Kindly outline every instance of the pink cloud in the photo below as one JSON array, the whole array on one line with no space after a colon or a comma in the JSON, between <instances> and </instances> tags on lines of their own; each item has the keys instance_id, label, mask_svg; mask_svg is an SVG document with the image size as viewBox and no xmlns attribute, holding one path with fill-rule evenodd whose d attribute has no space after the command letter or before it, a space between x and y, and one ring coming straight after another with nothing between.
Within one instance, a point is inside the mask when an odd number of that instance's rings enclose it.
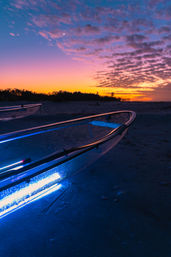
<instances>
[{"instance_id":1,"label":"pink cloud","mask_svg":"<svg viewBox=\"0 0 171 257\"><path fill-rule=\"evenodd\" d=\"M39 34L43 37L48 40L49 38L47 34L47 32L40 31Z\"/></svg>"},{"instance_id":2,"label":"pink cloud","mask_svg":"<svg viewBox=\"0 0 171 257\"><path fill-rule=\"evenodd\" d=\"M8 33L13 37L15 37L15 34L11 32L12 33Z\"/></svg>"},{"instance_id":3,"label":"pink cloud","mask_svg":"<svg viewBox=\"0 0 171 257\"><path fill-rule=\"evenodd\" d=\"M14 33L10 32L9 35L13 37L18 37L19 35L19 33Z\"/></svg>"}]
</instances>

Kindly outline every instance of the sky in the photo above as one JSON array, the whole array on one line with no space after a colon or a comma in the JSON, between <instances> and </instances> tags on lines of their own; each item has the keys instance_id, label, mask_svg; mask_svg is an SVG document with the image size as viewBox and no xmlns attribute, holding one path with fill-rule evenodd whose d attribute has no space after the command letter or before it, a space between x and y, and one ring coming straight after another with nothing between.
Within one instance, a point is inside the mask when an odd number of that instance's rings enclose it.
<instances>
[{"instance_id":1,"label":"sky","mask_svg":"<svg viewBox=\"0 0 171 257\"><path fill-rule=\"evenodd\" d=\"M0 0L0 89L13 88L25 89L40 92L50 92L62 90L98 93L102 95L114 95L128 100L143 101L171 101L171 4L170 0L52 0Z\"/></svg>"}]
</instances>

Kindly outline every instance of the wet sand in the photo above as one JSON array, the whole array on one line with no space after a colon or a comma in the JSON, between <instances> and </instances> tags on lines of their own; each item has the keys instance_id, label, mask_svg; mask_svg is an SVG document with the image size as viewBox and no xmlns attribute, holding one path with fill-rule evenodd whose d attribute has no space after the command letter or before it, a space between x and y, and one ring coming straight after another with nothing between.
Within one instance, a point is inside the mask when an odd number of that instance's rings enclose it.
<instances>
[{"instance_id":1,"label":"wet sand","mask_svg":"<svg viewBox=\"0 0 171 257\"><path fill-rule=\"evenodd\" d=\"M11 256L22 257L42 256L49 257L53 256L66 257L72 256L91 257L171 257L171 247L171 132L171 103L123 103L72 102L68 103L44 103L42 110L35 115L15 122L1 123L1 133L13 130L72 118L85 115L124 109L130 109L137 112L137 117L135 122L130 128L127 135L118 145L92 165L83 170L69 180L67 185L63 191L51 195L27 206L1 220L0 227L0 256L5 257Z\"/></svg>"}]
</instances>

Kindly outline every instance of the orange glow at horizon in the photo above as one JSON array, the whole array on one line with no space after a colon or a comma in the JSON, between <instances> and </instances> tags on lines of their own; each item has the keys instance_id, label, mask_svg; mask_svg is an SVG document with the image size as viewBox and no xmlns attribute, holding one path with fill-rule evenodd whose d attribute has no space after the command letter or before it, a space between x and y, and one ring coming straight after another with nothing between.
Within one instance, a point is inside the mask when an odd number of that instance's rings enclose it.
<instances>
[{"instance_id":1,"label":"orange glow at horizon","mask_svg":"<svg viewBox=\"0 0 171 257\"><path fill-rule=\"evenodd\" d=\"M3 67L0 71L0 89L13 88L24 89L44 93L49 93L55 91L63 90L70 91L78 91L91 92L89 91L97 92L97 88L95 88L95 83L96 83L93 79L93 70L87 67L89 66L84 64L80 65L78 61L71 60L69 63L64 62L58 63L54 62L44 63L31 63L25 64L19 63L19 65L12 64L6 68L7 67Z\"/></svg>"},{"instance_id":2,"label":"orange glow at horizon","mask_svg":"<svg viewBox=\"0 0 171 257\"><path fill-rule=\"evenodd\" d=\"M119 97L124 100L135 101L151 101L152 99L151 95L153 91L161 81L151 84L147 84L143 83L136 88L108 87L97 87L97 82L93 77L96 66L93 71L91 66L90 69L88 64L82 63L80 65L79 61L71 60L67 64L64 62L59 63L53 62L39 63L41 62L27 63L11 64L8 68L2 67L0 74L0 89L15 88L29 90L40 93L50 93L54 91L60 91L60 90L72 92L76 91L80 91L84 93L98 93L103 96L106 95L111 96L113 92L115 97ZM145 95L143 92L151 92L150 96Z\"/></svg>"}]
</instances>

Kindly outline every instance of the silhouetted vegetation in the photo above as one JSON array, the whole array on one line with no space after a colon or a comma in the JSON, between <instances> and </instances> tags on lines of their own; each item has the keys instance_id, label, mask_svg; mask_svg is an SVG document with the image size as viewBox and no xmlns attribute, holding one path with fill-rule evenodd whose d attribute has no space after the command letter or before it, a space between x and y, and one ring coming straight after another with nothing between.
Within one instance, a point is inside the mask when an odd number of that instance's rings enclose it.
<instances>
[{"instance_id":1,"label":"silhouetted vegetation","mask_svg":"<svg viewBox=\"0 0 171 257\"><path fill-rule=\"evenodd\" d=\"M121 99L113 96L109 97L110 96L101 96L98 94L89 93L73 92L73 93L65 91L60 91L47 94L38 93L29 91L28 90L12 89L7 89L3 90L0 90L0 101L21 101L19 100L26 101L52 101L56 102L63 101L121 101Z\"/></svg>"}]
</instances>

